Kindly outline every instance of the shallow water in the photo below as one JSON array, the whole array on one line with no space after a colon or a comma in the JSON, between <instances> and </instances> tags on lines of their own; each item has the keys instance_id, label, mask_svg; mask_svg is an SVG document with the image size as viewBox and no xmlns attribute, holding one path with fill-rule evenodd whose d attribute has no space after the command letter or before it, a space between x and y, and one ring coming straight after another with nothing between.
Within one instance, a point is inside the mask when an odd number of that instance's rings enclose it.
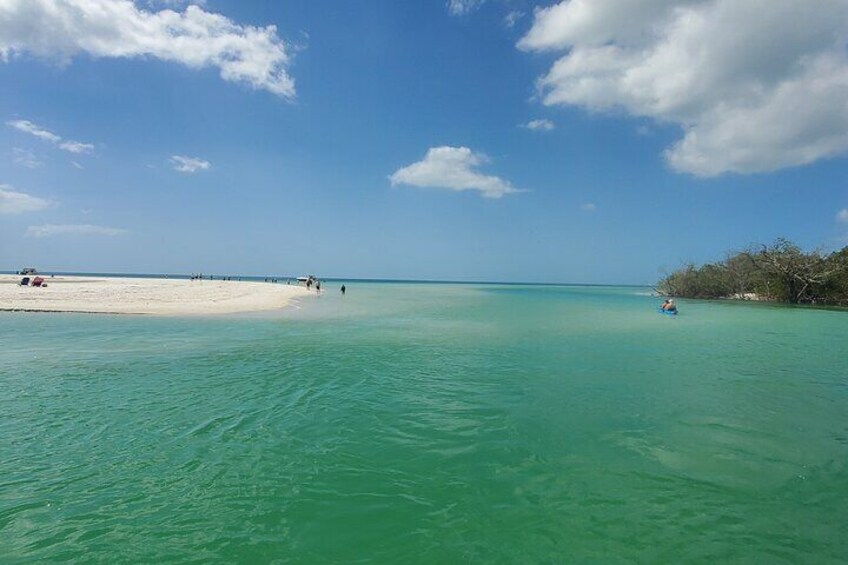
<instances>
[{"instance_id":1,"label":"shallow water","mask_svg":"<svg viewBox=\"0 0 848 565\"><path fill-rule=\"evenodd\" d=\"M677 318L656 314L656 301L635 288L349 283L347 297L338 295L335 289L284 313L208 318L165 318L3 313L0 319L0 549L3 562L443 562L700 562L835 563L848 561L848 313L745 304L683 301Z\"/></svg>"}]
</instances>

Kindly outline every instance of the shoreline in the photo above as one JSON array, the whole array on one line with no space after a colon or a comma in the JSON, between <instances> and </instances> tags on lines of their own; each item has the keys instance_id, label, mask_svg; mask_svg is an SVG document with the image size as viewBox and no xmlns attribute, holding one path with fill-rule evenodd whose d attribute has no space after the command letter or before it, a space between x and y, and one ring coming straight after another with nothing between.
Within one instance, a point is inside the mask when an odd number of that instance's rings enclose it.
<instances>
[{"instance_id":1,"label":"shoreline","mask_svg":"<svg viewBox=\"0 0 848 565\"><path fill-rule=\"evenodd\" d=\"M44 277L45 287L20 286L21 275L0 275L0 312L78 313L120 315L185 316L219 315L279 310L291 306L294 301L315 294L300 286L265 282L221 280L198 280L167 278L75 276L56 275Z\"/></svg>"}]
</instances>

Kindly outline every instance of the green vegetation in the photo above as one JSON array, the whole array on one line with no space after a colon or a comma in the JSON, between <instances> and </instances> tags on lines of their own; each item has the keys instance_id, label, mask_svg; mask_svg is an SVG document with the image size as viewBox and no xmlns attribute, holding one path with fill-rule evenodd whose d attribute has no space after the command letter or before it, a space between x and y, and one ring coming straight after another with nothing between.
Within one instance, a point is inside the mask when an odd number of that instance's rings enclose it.
<instances>
[{"instance_id":1,"label":"green vegetation","mask_svg":"<svg viewBox=\"0 0 848 565\"><path fill-rule=\"evenodd\" d=\"M781 238L770 246L762 245L729 255L722 261L697 267L690 263L663 278L656 287L658 292L664 295L692 298L752 298L796 304L807 304L848 306L848 246L836 252L827 255L818 250L806 253L790 242Z\"/></svg>"}]
</instances>

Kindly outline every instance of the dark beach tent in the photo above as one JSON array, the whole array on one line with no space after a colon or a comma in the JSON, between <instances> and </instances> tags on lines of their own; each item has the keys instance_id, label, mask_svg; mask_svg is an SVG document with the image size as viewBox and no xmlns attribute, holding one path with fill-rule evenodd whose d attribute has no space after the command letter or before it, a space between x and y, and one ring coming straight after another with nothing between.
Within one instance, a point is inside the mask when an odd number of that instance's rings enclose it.
<instances>
[{"instance_id":1,"label":"dark beach tent","mask_svg":"<svg viewBox=\"0 0 848 565\"><path fill-rule=\"evenodd\" d=\"M36 287L40 287L44 284L44 279L41 277L35 277L32 282L32 286Z\"/></svg>"},{"instance_id":2,"label":"dark beach tent","mask_svg":"<svg viewBox=\"0 0 848 565\"><path fill-rule=\"evenodd\" d=\"M30 277L23 277L20 282L20 285L23 286L28 286L30 282Z\"/></svg>"}]
</instances>

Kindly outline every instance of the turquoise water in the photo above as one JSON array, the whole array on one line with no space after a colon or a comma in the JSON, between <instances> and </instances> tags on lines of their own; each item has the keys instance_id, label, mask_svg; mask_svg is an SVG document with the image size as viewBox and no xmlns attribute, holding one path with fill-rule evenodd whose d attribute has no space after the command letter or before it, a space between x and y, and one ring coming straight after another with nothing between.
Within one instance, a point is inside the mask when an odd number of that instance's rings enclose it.
<instances>
[{"instance_id":1,"label":"turquoise water","mask_svg":"<svg viewBox=\"0 0 848 565\"><path fill-rule=\"evenodd\" d=\"M634 288L351 283L346 298L331 292L284 313L183 319L78 315L1 313L0 331L0 562L193 563L665 562L838 563L848 559L848 313L732 303L682 302L677 318L656 314L657 300Z\"/></svg>"}]
</instances>

